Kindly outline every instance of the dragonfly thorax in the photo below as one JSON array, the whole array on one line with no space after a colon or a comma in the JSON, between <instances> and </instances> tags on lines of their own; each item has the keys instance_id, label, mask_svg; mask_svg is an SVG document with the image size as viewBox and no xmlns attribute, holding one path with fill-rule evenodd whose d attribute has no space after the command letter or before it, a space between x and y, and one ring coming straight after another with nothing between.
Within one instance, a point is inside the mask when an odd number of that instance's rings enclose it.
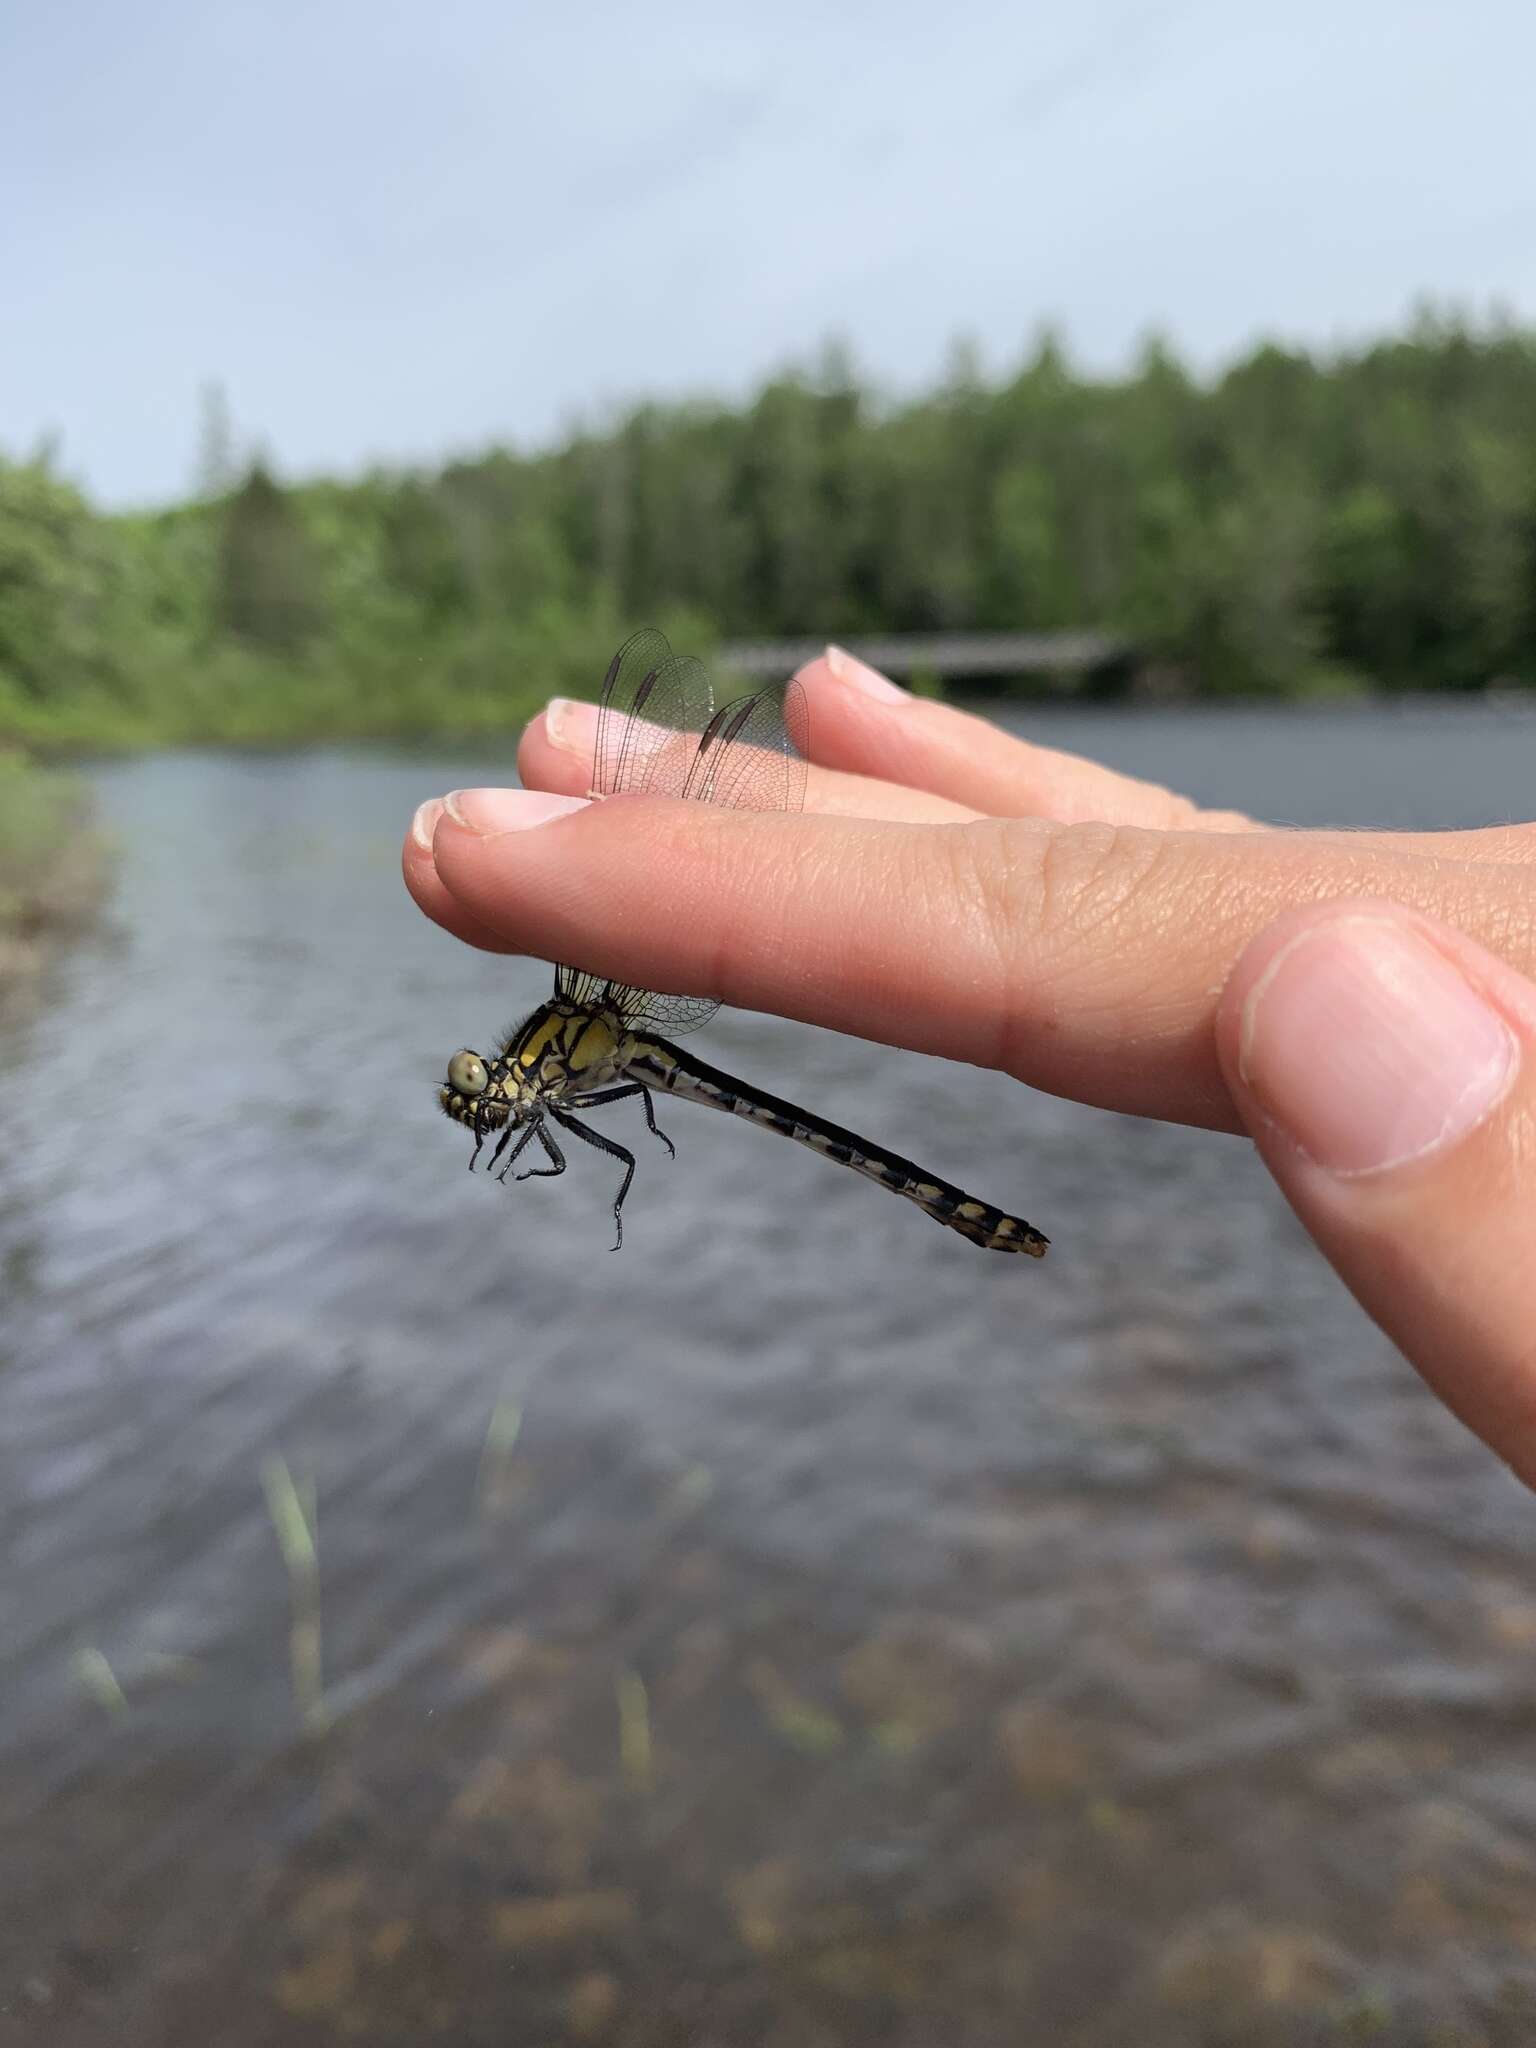
<instances>
[{"instance_id":1,"label":"dragonfly thorax","mask_svg":"<svg viewBox=\"0 0 1536 2048\"><path fill-rule=\"evenodd\" d=\"M541 1006L510 1036L491 1072L505 1075L510 1086L526 1098L589 1090L613 1084L621 1073L629 1034L617 1012L607 1007L573 1003L558 998Z\"/></svg>"},{"instance_id":2,"label":"dragonfly thorax","mask_svg":"<svg viewBox=\"0 0 1536 2048\"><path fill-rule=\"evenodd\" d=\"M630 1036L616 1010L557 1000L541 1005L507 1038L497 1053L489 1058L464 1048L451 1059L439 1099L445 1114L481 1132L530 1117L541 1102L610 1085L620 1077Z\"/></svg>"}]
</instances>

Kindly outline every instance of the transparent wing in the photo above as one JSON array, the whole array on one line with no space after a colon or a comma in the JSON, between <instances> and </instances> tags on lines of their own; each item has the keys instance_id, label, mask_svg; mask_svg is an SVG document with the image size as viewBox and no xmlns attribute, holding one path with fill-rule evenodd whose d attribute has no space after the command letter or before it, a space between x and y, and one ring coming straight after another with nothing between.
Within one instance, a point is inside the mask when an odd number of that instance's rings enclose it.
<instances>
[{"instance_id":1,"label":"transparent wing","mask_svg":"<svg viewBox=\"0 0 1536 2048\"><path fill-rule=\"evenodd\" d=\"M682 794L702 735L713 717L713 697L707 672L698 661L674 656L664 635L654 629L644 629L628 639L611 661L600 695L592 783L593 794L606 796L628 793Z\"/></svg>"},{"instance_id":2,"label":"transparent wing","mask_svg":"<svg viewBox=\"0 0 1536 2048\"><path fill-rule=\"evenodd\" d=\"M808 714L803 688L792 679L730 702L714 715L701 736L683 792L686 798L732 808L772 812L798 812L803 806L807 778Z\"/></svg>"},{"instance_id":3,"label":"transparent wing","mask_svg":"<svg viewBox=\"0 0 1536 2048\"><path fill-rule=\"evenodd\" d=\"M797 682L771 686L712 711L709 678L699 663L674 657L661 633L649 630L632 636L610 664L600 705L593 777L593 791L601 795L646 791L742 809L798 813L805 798L808 715L804 695ZM630 1027L680 1035L705 1023L718 1008L717 1000L637 989L562 966L556 969L556 995L573 1002L607 1005L618 1010Z\"/></svg>"}]
</instances>

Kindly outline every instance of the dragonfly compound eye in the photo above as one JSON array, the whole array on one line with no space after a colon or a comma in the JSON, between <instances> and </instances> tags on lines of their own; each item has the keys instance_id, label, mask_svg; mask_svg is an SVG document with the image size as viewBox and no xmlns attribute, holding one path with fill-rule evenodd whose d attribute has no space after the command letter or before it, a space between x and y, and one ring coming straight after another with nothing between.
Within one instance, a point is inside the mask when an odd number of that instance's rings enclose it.
<instances>
[{"instance_id":1,"label":"dragonfly compound eye","mask_svg":"<svg viewBox=\"0 0 1536 2048\"><path fill-rule=\"evenodd\" d=\"M486 1089L489 1077L485 1063L477 1053L465 1048L456 1053L449 1062L447 1072L448 1085L455 1093L472 1098L478 1096Z\"/></svg>"}]
</instances>

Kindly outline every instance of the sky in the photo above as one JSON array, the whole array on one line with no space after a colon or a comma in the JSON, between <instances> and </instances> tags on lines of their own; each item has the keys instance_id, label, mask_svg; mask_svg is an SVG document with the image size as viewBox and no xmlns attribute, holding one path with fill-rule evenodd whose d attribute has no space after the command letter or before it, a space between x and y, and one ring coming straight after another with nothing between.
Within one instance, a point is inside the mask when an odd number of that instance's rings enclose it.
<instances>
[{"instance_id":1,"label":"sky","mask_svg":"<svg viewBox=\"0 0 1536 2048\"><path fill-rule=\"evenodd\" d=\"M18 457L55 438L60 467L109 507L167 502L193 484L202 387L222 384L243 445L262 444L286 477L446 459L499 441L535 447L635 396L738 395L835 334L887 392L921 389L964 334L994 374L1011 367L1049 320L1090 370L1123 368L1152 328L1207 370L1264 336L1326 347L1399 327L1422 296L1536 320L1536 9L1529 0L1288 0L1284 7L1243 0L897 0L884 7L792 0L746 9L711 0L526 7L506 1L87 0L57 8L0 0L0 451Z\"/></svg>"}]
</instances>

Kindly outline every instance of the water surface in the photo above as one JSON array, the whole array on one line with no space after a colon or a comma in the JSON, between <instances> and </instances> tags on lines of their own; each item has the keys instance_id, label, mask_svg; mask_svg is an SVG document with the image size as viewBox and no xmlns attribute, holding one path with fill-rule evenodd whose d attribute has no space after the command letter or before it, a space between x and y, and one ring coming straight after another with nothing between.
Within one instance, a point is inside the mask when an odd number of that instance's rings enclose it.
<instances>
[{"instance_id":1,"label":"water surface","mask_svg":"<svg viewBox=\"0 0 1536 2048\"><path fill-rule=\"evenodd\" d=\"M280 756L170 755L103 768L96 783L124 856L112 933L62 964L46 1014L0 1041L0 2042L422 2043L986 2047L1006 2043L1528 2042L1536 2029L1536 1525L1528 1499L1428 1397L1321 1264L1241 1142L1077 1109L984 1074L754 1017L723 1016L700 1049L1041 1223L1057 1242L1044 1266L987 1257L800 1149L674 1104L675 1166L622 1106L606 1125L640 1152L623 1254L611 1255L607 1162L507 1193L472 1178L432 1095L446 1053L488 1037L547 992L545 968L472 956L418 918L397 882L398 837L420 796L487 776L485 760L357 749ZM1029 729L1209 799L1301 823L1476 824L1530 812L1536 720L1431 705L1404 711L1035 713ZM263 1479L312 1495L318 1524L320 1701L291 1656L314 1584L285 1570Z\"/></svg>"}]
</instances>

